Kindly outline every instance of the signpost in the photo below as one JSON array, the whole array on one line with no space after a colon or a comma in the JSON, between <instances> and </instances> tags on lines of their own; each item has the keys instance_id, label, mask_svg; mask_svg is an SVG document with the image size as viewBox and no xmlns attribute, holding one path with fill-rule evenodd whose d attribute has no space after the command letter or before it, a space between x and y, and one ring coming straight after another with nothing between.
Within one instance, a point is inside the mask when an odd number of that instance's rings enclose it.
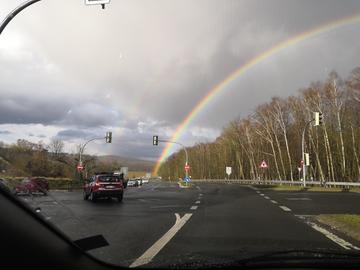
<instances>
[{"instance_id":1,"label":"signpost","mask_svg":"<svg viewBox=\"0 0 360 270\"><path fill-rule=\"evenodd\" d=\"M265 180L265 168L266 170L268 168L268 164L264 161L266 160L263 160L260 165L261 170L262 168L263 178L264 182Z\"/></svg>"},{"instance_id":2,"label":"signpost","mask_svg":"<svg viewBox=\"0 0 360 270\"><path fill-rule=\"evenodd\" d=\"M263 169L268 168L268 166L266 162L265 161L264 159L260 165L260 169L261 168Z\"/></svg>"},{"instance_id":3,"label":"signpost","mask_svg":"<svg viewBox=\"0 0 360 270\"><path fill-rule=\"evenodd\" d=\"M78 164L77 167L78 172L80 172L84 170L84 166L80 164Z\"/></svg>"},{"instance_id":4,"label":"signpost","mask_svg":"<svg viewBox=\"0 0 360 270\"><path fill-rule=\"evenodd\" d=\"M299 177L299 181L301 181L301 173L302 167L298 167Z\"/></svg>"},{"instance_id":5,"label":"signpost","mask_svg":"<svg viewBox=\"0 0 360 270\"><path fill-rule=\"evenodd\" d=\"M109 4L110 2L110 0L85 0L85 4L88 5L101 5L102 7L103 10L105 8L105 4Z\"/></svg>"},{"instance_id":6,"label":"signpost","mask_svg":"<svg viewBox=\"0 0 360 270\"><path fill-rule=\"evenodd\" d=\"M228 176L228 180L230 175L231 175L232 171L232 167L226 167L226 173Z\"/></svg>"}]
</instances>

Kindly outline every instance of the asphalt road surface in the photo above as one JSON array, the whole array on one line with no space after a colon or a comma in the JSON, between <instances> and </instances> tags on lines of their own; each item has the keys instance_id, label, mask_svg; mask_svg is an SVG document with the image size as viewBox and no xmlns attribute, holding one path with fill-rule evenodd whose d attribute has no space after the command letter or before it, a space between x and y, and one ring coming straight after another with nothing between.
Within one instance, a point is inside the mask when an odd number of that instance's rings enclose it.
<instances>
[{"instance_id":1,"label":"asphalt road surface","mask_svg":"<svg viewBox=\"0 0 360 270\"><path fill-rule=\"evenodd\" d=\"M105 261L119 265L134 267L144 265L150 267L189 262L212 263L225 262L270 252L291 249L351 250L360 248L360 243L343 235L333 234L330 228L320 227L309 219L311 216L324 213L360 213L358 205L360 194L354 193L294 192L273 191L234 184L210 184L200 183L188 189L179 188L177 184L158 181L145 184L140 188L127 188L122 204L114 200L100 200L95 203L83 200L81 191L52 191L49 196L22 197L30 204L41 207L44 216L74 240L98 234L102 234L111 245L90 251L95 256Z\"/></svg>"}]
</instances>

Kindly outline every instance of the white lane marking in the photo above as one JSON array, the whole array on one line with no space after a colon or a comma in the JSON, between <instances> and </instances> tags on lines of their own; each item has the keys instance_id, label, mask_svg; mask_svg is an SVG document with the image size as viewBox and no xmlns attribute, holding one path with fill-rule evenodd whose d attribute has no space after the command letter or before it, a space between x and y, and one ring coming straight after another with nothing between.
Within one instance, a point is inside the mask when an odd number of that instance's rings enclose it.
<instances>
[{"instance_id":1,"label":"white lane marking","mask_svg":"<svg viewBox=\"0 0 360 270\"><path fill-rule=\"evenodd\" d=\"M194 203L196 204L200 204L200 201L199 200Z\"/></svg>"},{"instance_id":2,"label":"white lane marking","mask_svg":"<svg viewBox=\"0 0 360 270\"><path fill-rule=\"evenodd\" d=\"M256 193L260 194L261 193L258 189L256 192Z\"/></svg>"},{"instance_id":3,"label":"white lane marking","mask_svg":"<svg viewBox=\"0 0 360 270\"><path fill-rule=\"evenodd\" d=\"M351 249L360 250L357 246L355 246L341 238L316 224L312 222L309 221L305 222L311 226L311 227L324 235L331 240L345 249L349 250Z\"/></svg>"},{"instance_id":4,"label":"white lane marking","mask_svg":"<svg viewBox=\"0 0 360 270\"><path fill-rule=\"evenodd\" d=\"M271 199L267 196L264 196L265 199Z\"/></svg>"},{"instance_id":5,"label":"white lane marking","mask_svg":"<svg viewBox=\"0 0 360 270\"><path fill-rule=\"evenodd\" d=\"M263 193L259 194L261 196L265 196L265 194L261 194Z\"/></svg>"},{"instance_id":6,"label":"white lane marking","mask_svg":"<svg viewBox=\"0 0 360 270\"><path fill-rule=\"evenodd\" d=\"M185 224L191 217L193 215L190 213L185 214L181 219L178 213L176 213L176 221L172 228L167 232L157 241L144 253L129 266L131 268L140 266L149 263L161 250L175 235Z\"/></svg>"},{"instance_id":7,"label":"white lane marking","mask_svg":"<svg viewBox=\"0 0 360 270\"><path fill-rule=\"evenodd\" d=\"M198 186L195 187L199 190L200 190L202 189Z\"/></svg>"},{"instance_id":8,"label":"white lane marking","mask_svg":"<svg viewBox=\"0 0 360 270\"><path fill-rule=\"evenodd\" d=\"M198 207L199 206L191 206L190 210L196 210Z\"/></svg>"},{"instance_id":9,"label":"white lane marking","mask_svg":"<svg viewBox=\"0 0 360 270\"><path fill-rule=\"evenodd\" d=\"M269 200L274 204L278 204L278 202L274 200Z\"/></svg>"},{"instance_id":10,"label":"white lane marking","mask_svg":"<svg viewBox=\"0 0 360 270\"><path fill-rule=\"evenodd\" d=\"M288 208L289 207L283 206L278 206L283 210L289 212L292 210Z\"/></svg>"},{"instance_id":11,"label":"white lane marking","mask_svg":"<svg viewBox=\"0 0 360 270\"><path fill-rule=\"evenodd\" d=\"M201 193L198 195L201 197L204 195Z\"/></svg>"},{"instance_id":12,"label":"white lane marking","mask_svg":"<svg viewBox=\"0 0 360 270\"><path fill-rule=\"evenodd\" d=\"M297 201L309 201L312 199L308 198L286 198L286 200Z\"/></svg>"}]
</instances>

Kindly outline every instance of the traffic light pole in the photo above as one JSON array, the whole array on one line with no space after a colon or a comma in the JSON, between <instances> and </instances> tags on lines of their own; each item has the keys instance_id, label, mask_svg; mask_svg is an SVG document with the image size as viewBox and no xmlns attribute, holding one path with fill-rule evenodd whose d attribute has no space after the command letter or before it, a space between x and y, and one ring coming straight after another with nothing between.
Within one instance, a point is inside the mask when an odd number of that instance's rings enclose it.
<instances>
[{"instance_id":1,"label":"traffic light pole","mask_svg":"<svg viewBox=\"0 0 360 270\"><path fill-rule=\"evenodd\" d=\"M95 138L91 139L84 143L85 144L80 145L79 156L79 164L82 165L82 156L85 148L87 144L95 140L100 140L105 138L107 137L103 137L99 138Z\"/></svg>"},{"instance_id":2,"label":"traffic light pole","mask_svg":"<svg viewBox=\"0 0 360 270\"><path fill-rule=\"evenodd\" d=\"M185 146L182 144L178 142L171 141L165 140L158 140L159 142L163 142L176 144L182 146L182 147L185 152L186 157L185 166L189 165L188 164L188 153ZM188 170L185 169L185 174L187 180L188 178Z\"/></svg>"},{"instance_id":3,"label":"traffic light pole","mask_svg":"<svg viewBox=\"0 0 360 270\"><path fill-rule=\"evenodd\" d=\"M305 133L308 127L315 119L313 119L306 123L306 124L303 130L302 135L302 161L303 179L303 183L304 189L306 186L306 172L305 155L304 149L305 147Z\"/></svg>"}]
</instances>

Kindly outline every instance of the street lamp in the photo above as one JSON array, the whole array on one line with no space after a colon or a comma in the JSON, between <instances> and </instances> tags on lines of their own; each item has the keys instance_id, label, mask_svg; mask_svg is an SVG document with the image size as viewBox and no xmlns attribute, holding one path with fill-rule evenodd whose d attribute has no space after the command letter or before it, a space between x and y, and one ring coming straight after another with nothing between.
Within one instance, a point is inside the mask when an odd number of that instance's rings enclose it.
<instances>
[{"instance_id":1,"label":"street lamp","mask_svg":"<svg viewBox=\"0 0 360 270\"><path fill-rule=\"evenodd\" d=\"M0 26L0 35L10 21L19 13L23 10L31 5L40 1L42 0L30 0L21 4L8 14L2 22ZM105 9L105 4L109 4L110 2L110 0L85 0L85 4L88 5L101 5L102 9Z\"/></svg>"}]
</instances>

